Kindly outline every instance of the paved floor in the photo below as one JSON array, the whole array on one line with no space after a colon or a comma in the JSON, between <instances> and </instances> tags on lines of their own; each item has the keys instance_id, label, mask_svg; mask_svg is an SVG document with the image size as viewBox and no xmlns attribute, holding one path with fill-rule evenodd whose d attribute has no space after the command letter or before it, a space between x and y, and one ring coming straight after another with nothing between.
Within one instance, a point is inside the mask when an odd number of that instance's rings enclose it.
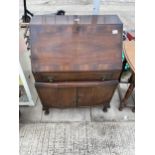
<instances>
[{"instance_id":1,"label":"paved floor","mask_svg":"<svg viewBox=\"0 0 155 155\"><path fill-rule=\"evenodd\" d=\"M42 106L40 101L38 98L36 105L33 107L26 107L21 106L20 108L21 114L20 123L24 123L41 122L68 122L83 121L100 122L107 121L105 122L112 121L116 122L125 121L134 121L134 117L135 115L131 110L130 108L124 108L123 111L120 112L118 109L120 101L119 98L118 91L116 90L114 95L111 101L111 108L107 110L109 111L107 112L103 112L102 110L102 106L91 107L79 108L58 109L54 108L50 109L50 114L46 116L42 110ZM128 86L125 84L121 84L121 88L123 95L127 89ZM134 104L134 93L129 99L128 101L130 104Z\"/></svg>"},{"instance_id":2,"label":"paved floor","mask_svg":"<svg viewBox=\"0 0 155 155\"><path fill-rule=\"evenodd\" d=\"M134 137L135 131L134 133L135 128L133 122L123 123L115 123L111 122L107 123L91 122L76 122L72 123L46 123L20 124L20 139L19 143L20 155L134 155Z\"/></svg>"}]
</instances>

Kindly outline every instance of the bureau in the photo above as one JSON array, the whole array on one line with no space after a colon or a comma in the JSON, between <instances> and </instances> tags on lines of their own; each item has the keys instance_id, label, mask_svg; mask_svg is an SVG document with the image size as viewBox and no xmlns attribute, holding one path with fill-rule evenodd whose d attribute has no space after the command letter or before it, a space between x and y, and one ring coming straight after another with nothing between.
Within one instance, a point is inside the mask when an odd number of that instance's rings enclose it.
<instances>
[{"instance_id":1,"label":"bureau","mask_svg":"<svg viewBox=\"0 0 155 155\"><path fill-rule=\"evenodd\" d=\"M31 60L32 70L35 80L35 86L43 106L43 110L48 113L50 108L54 107L59 108L63 108L83 106L93 106L103 104L103 110L106 111L115 90L117 86L122 67L122 62L121 58L122 54L122 37L123 25L118 16L114 15L83 15L79 16L73 15L62 16L50 15L40 15L33 17L30 23L30 38Z\"/></svg>"}]
</instances>

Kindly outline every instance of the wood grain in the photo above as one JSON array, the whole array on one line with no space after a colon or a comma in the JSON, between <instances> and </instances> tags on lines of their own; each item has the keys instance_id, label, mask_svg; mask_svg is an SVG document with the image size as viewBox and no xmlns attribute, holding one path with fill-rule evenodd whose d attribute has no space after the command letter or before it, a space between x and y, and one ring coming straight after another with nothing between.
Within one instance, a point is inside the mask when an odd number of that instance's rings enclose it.
<instances>
[{"instance_id":1,"label":"wood grain","mask_svg":"<svg viewBox=\"0 0 155 155\"><path fill-rule=\"evenodd\" d=\"M35 85L37 89L40 96L40 98L44 106L53 107L64 108L68 107L83 106L92 106L94 105L105 104L111 100L112 95L118 83L118 81L112 81L104 82L93 81L89 82L71 82L51 83L36 83Z\"/></svg>"},{"instance_id":2,"label":"wood grain","mask_svg":"<svg viewBox=\"0 0 155 155\"><path fill-rule=\"evenodd\" d=\"M43 105L43 109L48 113L48 108L53 107L61 108L83 106L90 106L102 104L104 105L104 111L109 105L110 101L117 86L122 66L122 34L123 26L118 17L114 15L94 16L87 15L83 16L54 16L37 16L33 18L30 24L30 35L31 57L32 70L36 81L35 85Z\"/></svg>"},{"instance_id":3,"label":"wood grain","mask_svg":"<svg viewBox=\"0 0 155 155\"><path fill-rule=\"evenodd\" d=\"M100 18L89 16L81 16L79 17L69 16L73 21L69 25L67 21L65 23L66 17L56 17L58 21L56 23L51 19L50 24L44 18L39 16L40 18L36 20L43 19L35 24L35 18L30 25L30 29L31 37L30 39L31 43L32 57L31 55L32 61L32 70L35 72L54 72L58 71L62 72L83 71L95 71L116 70L120 70L121 66L122 39L122 25L117 18L109 16L100 16ZM78 24L73 22L75 17L81 19ZM119 34L112 34L112 30L117 30ZM88 17L89 21L86 20ZM60 23L58 24L59 19ZM113 23L116 22L116 24Z\"/></svg>"}]
</instances>

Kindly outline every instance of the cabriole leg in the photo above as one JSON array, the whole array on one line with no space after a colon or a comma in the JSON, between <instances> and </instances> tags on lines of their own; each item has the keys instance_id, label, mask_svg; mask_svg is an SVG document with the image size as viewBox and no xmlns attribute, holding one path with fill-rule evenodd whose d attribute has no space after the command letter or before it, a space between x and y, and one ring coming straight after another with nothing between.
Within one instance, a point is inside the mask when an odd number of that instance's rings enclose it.
<instances>
[{"instance_id":1,"label":"cabriole leg","mask_svg":"<svg viewBox=\"0 0 155 155\"><path fill-rule=\"evenodd\" d=\"M107 103L103 105L103 111L106 112L107 112L108 108L110 104L111 103Z\"/></svg>"},{"instance_id":2,"label":"cabriole leg","mask_svg":"<svg viewBox=\"0 0 155 155\"><path fill-rule=\"evenodd\" d=\"M50 114L49 113L49 108L47 107L43 107L44 113L46 115Z\"/></svg>"}]
</instances>

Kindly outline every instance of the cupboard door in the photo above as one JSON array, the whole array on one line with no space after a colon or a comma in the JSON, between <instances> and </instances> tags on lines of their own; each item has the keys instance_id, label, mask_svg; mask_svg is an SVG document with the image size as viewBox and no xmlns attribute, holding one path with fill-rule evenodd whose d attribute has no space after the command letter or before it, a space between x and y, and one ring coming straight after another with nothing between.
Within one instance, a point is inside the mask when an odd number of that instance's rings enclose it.
<instances>
[{"instance_id":1,"label":"cupboard door","mask_svg":"<svg viewBox=\"0 0 155 155\"><path fill-rule=\"evenodd\" d=\"M40 99L44 107L55 107L60 108L71 107L75 107L76 105L76 88L74 87L68 87L58 86L54 84L50 83L36 83L35 85L38 93L40 97Z\"/></svg>"},{"instance_id":2,"label":"cupboard door","mask_svg":"<svg viewBox=\"0 0 155 155\"><path fill-rule=\"evenodd\" d=\"M84 87L78 87L77 90L77 98L78 106L90 106L102 104L106 104L106 103L110 102L111 99L116 88L118 82L116 81L109 81L107 82L98 82L98 84L94 85L92 82L92 85L87 85Z\"/></svg>"}]
</instances>

